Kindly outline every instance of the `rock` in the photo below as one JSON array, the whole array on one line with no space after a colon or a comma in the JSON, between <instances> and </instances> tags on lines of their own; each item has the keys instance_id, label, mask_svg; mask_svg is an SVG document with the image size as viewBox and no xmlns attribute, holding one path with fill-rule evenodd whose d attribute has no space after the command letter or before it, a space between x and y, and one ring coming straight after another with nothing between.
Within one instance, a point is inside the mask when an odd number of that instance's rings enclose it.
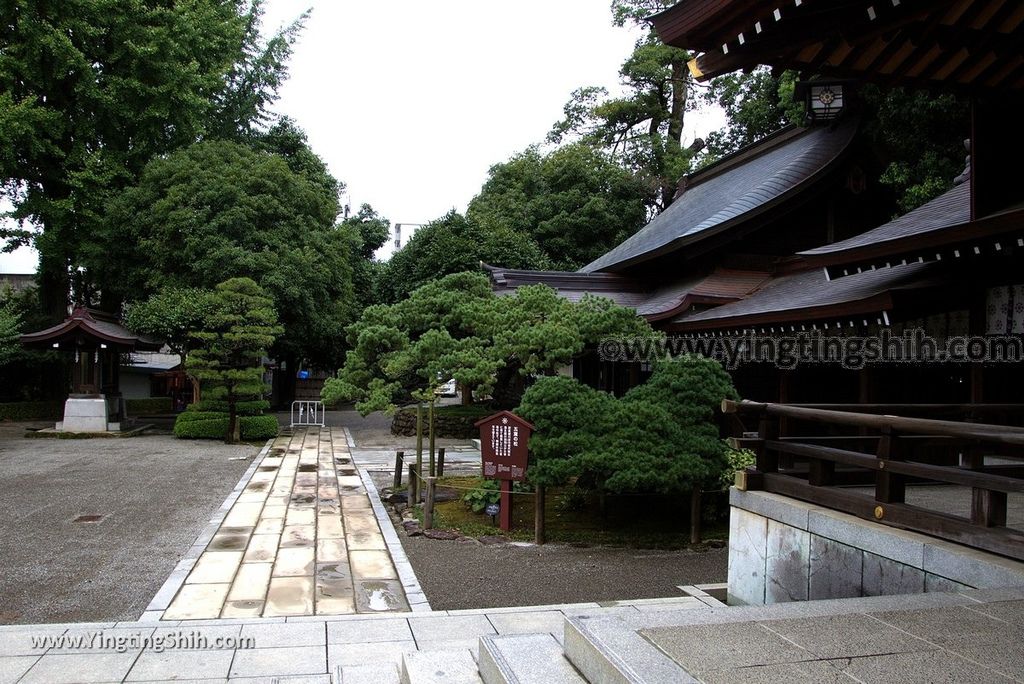
<instances>
[{"instance_id":1,"label":"rock","mask_svg":"<svg viewBox=\"0 0 1024 684\"><path fill-rule=\"evenodd\" d=\"M442 540L456 540L462 538L459 534L449 530L437 529L423 530L423 536L431 539Z\"/></svg>"},{"instance_id":2,"label":"rock","mask_svg":"<svg viewBox=\"0 0 1024 684\"><path fill-rule=\"evenodd\" d=\"M414 520L406 520L402 522L403 528L409 536L418 536L423 534L420 524Z\"/></svg>"}]
</instances>

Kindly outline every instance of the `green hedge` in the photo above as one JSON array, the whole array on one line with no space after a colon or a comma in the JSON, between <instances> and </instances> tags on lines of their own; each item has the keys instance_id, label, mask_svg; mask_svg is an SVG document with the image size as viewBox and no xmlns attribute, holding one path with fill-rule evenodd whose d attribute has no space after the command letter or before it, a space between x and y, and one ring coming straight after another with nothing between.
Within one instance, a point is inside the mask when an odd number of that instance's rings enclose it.
<instances>
[{"instance_id":1,"label":"green hedge","mask_svg":"<svg viewBox=\"0 0 1024 684\"><path fill-rule=\"evenodd\" d=\"M226 413L210 412L186 411L179 415L175 422L174 433L176 437L184 439L224 439L227 431L229 419ZM258 441L268 439L278 435L278 425L276 417L269 415L259 416L240 416L241 428L241 439L247 441Z\"/></svg>"},{"instance_id":2,"label":"green hedge","mask_svg":"<svg viewBox=\"0 0 1024 684\"><path fill-rule=\"evenodd\" d=\"M256 416L260 415L266 410L270 408L270 402L265 400L254 400L252 401L241 401L236 403L236 411L239 415ZM227 402L220 400L202 400L196 403L191 404L187 407L186 411L207 412L215 412L228 413L228 406Z\"/></svg>"},{"instance_id":3,"label":"green hedge","mask_svg":"<svg viewBox=\"0 0 1024 684\"><path fill-rule=\"evenodd\" d=\"M133 416L153 414L169 413L173 411L173 402L171 397L149 397L151 398L131 399L125 399L126 410L129 416Z\"/></svg>"},{"instance_id":4,"label":"green hedge","mask_svg":"<svg viewBox=\"0 0 1024 684\"><path fill-rule=\"evenodd\" d=\"M64 401L36 401L34 402L20 402L0 403L0 420L21 421L48 420L59 420L63 414Z\"/></svg>"}]
</instances>

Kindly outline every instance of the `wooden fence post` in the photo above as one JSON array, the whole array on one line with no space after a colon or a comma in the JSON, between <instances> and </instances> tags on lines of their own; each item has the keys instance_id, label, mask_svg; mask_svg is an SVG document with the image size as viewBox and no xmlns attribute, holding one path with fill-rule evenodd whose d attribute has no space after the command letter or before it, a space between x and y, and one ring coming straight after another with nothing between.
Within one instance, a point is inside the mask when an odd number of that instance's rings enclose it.
<instances>
[{"instance_id":1,"label":"wooden fence post","mask_svg":"<svg viewBox=\"0 0 1024 684\"><path fill-rule=\"evenodd\" d=\"M394 477L393 488L397 490L402 486L402 474L404 462L404 451L397 451L394 472Z\"/></svg>"},{"instance_id":2,"label":"wooden fence post","mask_svg":"<svg viewBox=\"0 0 1024 684\"><path fill-rule=\"evenodd\" d=\"M545 527L545 487L542 485L535 485L535 544L542 545L546 542Z\"/></svg>"},{"instance_id":3,"label":"wooden fence post","mask_svg":"<svg viewBox=\"0 0 1024 684\"><path fill-rule=\"evenodd\" d=\"M418 487L416 485L416 472L414 464L409 464L408 469L407 496L407 502L410 507L418 503L417 498Z\"/></svg>"},{"instance_id":4,"label":"wooden fence post","mask_svg":"<svg viewBox=\"0 0 1024 684\"><path fill-rule=\"evenodd\" d=\"M424 529L429 530L433 528L433 518L435 497L436 481L436 477L432 476L427 478L426 499L424 509Z\"/></svg>"},{"instance_id":5,"label":"wooden fence post","mask_svg":"<svg viewBox=\"0 0 1024 684\"><path fill-rule=\"evenodd\" d=\"M690 544L699 544L702 540L702 527L701 523L702 503L702 493L700 487L696 487L691 491L690 512Z\"/></svg>"},{"instance_id":6,"label":"wooden fence post","mask_svg":"<svg viewBox=\"0 0 1024 684\"><path fill-rule=\"evenodd\" d=\"M436 476L435 447L435 399L432 398L429 403L428 412L429 448L429 476Z\"/></svg>"},{"instance_id":7,"label":"wooden fence post","mask_svg":"<svg viewBox=\"0 0 1024 684\"><path fill-rule=\"evenodd\" d=\"M446 448L441 446L438 450L437 469L436 475L439 477L444 477L444 472L445 456Z\"/></svg>"}]
</instances>

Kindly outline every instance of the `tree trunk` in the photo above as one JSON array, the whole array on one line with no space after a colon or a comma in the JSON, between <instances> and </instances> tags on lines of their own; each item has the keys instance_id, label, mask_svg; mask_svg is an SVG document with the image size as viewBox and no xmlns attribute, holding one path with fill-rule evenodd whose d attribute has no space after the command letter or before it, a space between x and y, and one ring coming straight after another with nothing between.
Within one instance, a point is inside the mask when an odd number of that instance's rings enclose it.
<instances>
[{"instance_id":1,"label":"tree trunk","mask_svg":"<svg viewBox=\"0 0 1024 684\"><path fill-rule=\"evenodd\" d=\"M671 89L671 103L666 144L668 147L681 145L688 92L687 77L687 65L681 61L672 62ZM661 193L661 203L663 209L668 207L673 201L676 190L677 178L664 178Z\"/></svg>"},{"instance_id":2,"label":"tree trunk","mask_svg":"<svg viewBox=\"0 0 1024 684\"><path fill-rule=\"evenodd\" d=\"M41 308L51 322L56 323L64 320L68 314L68 305L70 298L70 287L68 273L68 261L62 250L59 254L47 253L40 253L38 279Z\"/></svg>"},{"instance_id":3,"label":"tree trunk","mask_svg":"<svg viewBox=\"0 0 1024 684\"><path fill-rule=\"evenodd\" d=\"M240 440L240 422L238 419L236 404L236 399L232 396L227 396L229 418L228 431L226 436L225 443L230 444L237 444Z\"/></svg>"}]
</instances>

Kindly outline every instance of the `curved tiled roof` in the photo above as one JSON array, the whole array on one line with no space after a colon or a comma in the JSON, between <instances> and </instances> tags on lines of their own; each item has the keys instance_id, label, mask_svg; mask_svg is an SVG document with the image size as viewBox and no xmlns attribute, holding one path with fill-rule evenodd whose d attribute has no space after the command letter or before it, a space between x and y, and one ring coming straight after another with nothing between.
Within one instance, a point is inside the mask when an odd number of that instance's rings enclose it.
<instances>
[{"instance_id":1,"label":"curved tiled roof","mask_svg":"<svg viewBox=\"0 0 1024 684\"><path fill-rule=\"evenodd\" d=\"M544 283L555 290L559 296L570 301L578 301L587 294L608 298L617 304L635 309L637 314L651 320L660 320L674 315L692 303L725 303L740 299L754 291L770 277L767 272L719 268L706 275L694 274L687 278L651 289L632 279L614 274L503 269L483 264L492 281L495 292L500 295L512 295L519 287Z\"/></svg>"},{"instance_id":2,"label":"curved tiled roof","mask_svg":"<svg viewBox=\"0 0 1024 684\"><path fill-rule=\"evenodd\" d=\"M801 252L800 256L816 256L841 252L867 246L876 246L882 243L966 223L970 220L970 199L971 183L968 181L956 186L951 190L923 205L887 223L845 240Z\"/></svg>"},{"instance_id":3,"label":"curved tiled roof","mask_svg":"<svg viewBox=\"0 0 1024 684\"><path fill-rule=\"evenodd\" d=\"M864 272L836 280L828 280L822 268L779 277L768 283L747 298L699 313L675 317L671 322L685 328L703 329L761 323L761 318L775 322L823 319L844 315L838 311L852 312L879 311L884 308L877 299L893 291L925 287L938 282L933 276L933 264L911 264Z\"/></svg>"},{"instance_id":4,"label":"curved tiled roof","mask_svg":"<svg viewBox=\"0 0 1024 684\"><path fill-rule=\"evenodd\" d=\"M132 333L118 323L111 314L80 306L72 312L71 316L61 323L46 329L20 336L21 342L27 346L47 346L64 341L77 340L81 337L90 338L99 342L128 350L159 350L163 343Z\"/></svg>"},{"instance_id":5,"label":"curved tiled roof","mask_svg":"<svg viewBox=\"0 0 1024 684\"><path fill-rule=\"evenodd\" d=\"M857 128L856 120L849 119L833 127L813 127L788 131L772 137L691 176L683 194L641 230L604 255L582 268L582 272L615 271L714 235L779 203L816 178L834 162L849 145Z\"/></svg>"}]
</instances>

